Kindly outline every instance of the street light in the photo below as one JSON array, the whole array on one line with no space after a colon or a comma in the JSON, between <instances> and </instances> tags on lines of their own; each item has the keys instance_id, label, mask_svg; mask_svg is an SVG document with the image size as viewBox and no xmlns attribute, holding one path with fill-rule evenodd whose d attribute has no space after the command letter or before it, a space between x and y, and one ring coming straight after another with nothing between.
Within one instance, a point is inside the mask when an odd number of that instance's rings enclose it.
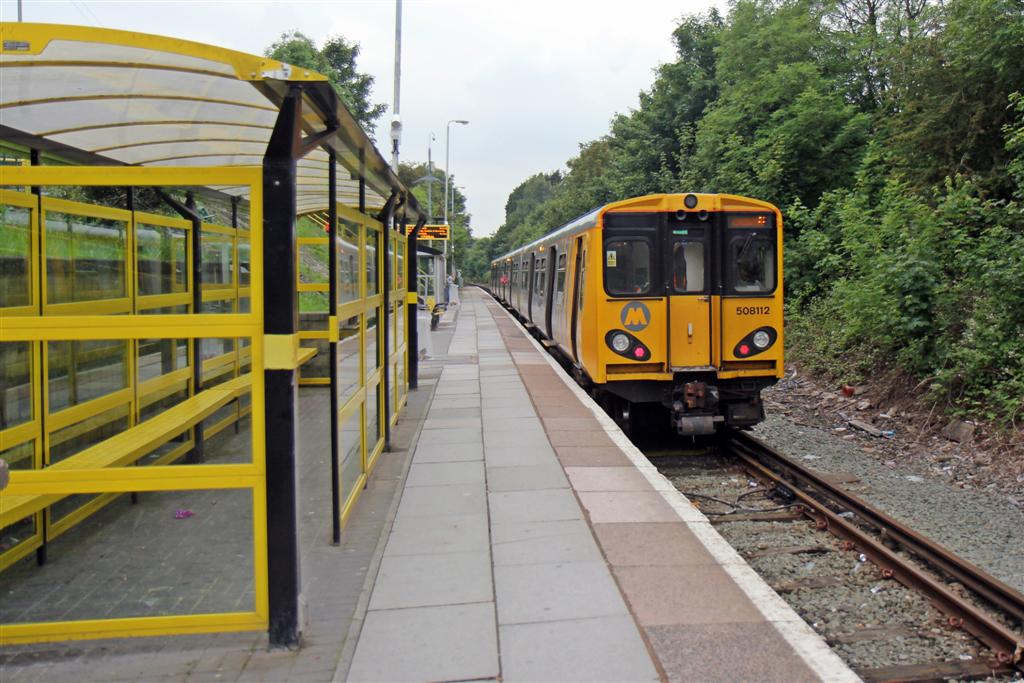
<instances>
[{"instance_id":1,"label":"street light","mask_svg":"<svg viewBox=\"0 0 1024 683\"><path fill-rule=\"evenodd\" d=\"M430 180L427 180L428 204L428 223L432 223L433 219L432 210L432 195L433 173L431 150L432 143L436 138L433 132L430 131L428 141L428 156L427 175Z\"/></svg>"},{"instance_id":2,"label":"street light","mask_svg":"<svg viewBox=\"0 0 1024 683\"><path fill-rule=\"evenodd\" d=\"M467 120L449 120L446 125L446 136L445 183L444 208L444 223L448 225L448 204L449 186L450 170L449 166L450 160L450 127L452 123L466 125L470 122Z\"/></svg>"},{"instance_id":3,"label":"street light","mask_svg":"<svg viewBox=\"0 0 1024 683\"><path fill-rule=\"evenodd\" d=\"M446 126L446 148L445 171L444 219L444 224L448 226L448 203L449 181L451 175L449 166L450 162L450 127L452 123L462 125L466 125L470 122L467 120L448 120ZM453 237L450 233L449 242L452 248L452 254L454 257L454 250ZM454 273L453 265L449 263L451 273Z\"/></svg>"}]
</instances>

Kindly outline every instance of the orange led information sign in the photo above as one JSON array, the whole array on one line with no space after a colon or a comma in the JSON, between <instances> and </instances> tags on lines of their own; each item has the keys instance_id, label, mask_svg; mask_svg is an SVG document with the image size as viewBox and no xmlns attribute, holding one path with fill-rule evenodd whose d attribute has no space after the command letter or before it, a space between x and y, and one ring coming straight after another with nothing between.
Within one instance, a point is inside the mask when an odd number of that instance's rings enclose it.
<instances>
[{"instance_id":1,"label":"orange led information sign","mask_svg":"<svg viewBox=\"0 0 1024 683\"><path fill-rule=\"evenodd\" d=\"M425 224L420 229L418 235L418 239L423 240L450 240L450 226L445 224Z\"/></svg>"},{"instance_id":2,"label":"orange led information sign","mask_svg":"<svg viewBox=\"0 0 1024 683\"><path fill-rule=\"evenodd\" d=\"M773 216L770 214L728 214L727 219L729 228L759 228L770 227L774 225Z\"/></svg>"}]
</instances>

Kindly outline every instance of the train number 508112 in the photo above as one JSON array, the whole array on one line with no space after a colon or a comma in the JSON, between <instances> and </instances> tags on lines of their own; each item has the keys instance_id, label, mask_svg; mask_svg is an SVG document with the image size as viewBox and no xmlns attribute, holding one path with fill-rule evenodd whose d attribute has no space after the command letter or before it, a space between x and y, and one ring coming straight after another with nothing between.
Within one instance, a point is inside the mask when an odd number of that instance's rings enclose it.
<instances>
[{"instance_id":1,"label":"train number 508112","mask_svg":"<svg viewBox=\"0 0 1024 683\"><path fill-rule=\"evenodd\" d=\"M736 310L737 315L766 315L770 314L770 307L766 306L738 306Z\"/></svg>"}]
</instances>

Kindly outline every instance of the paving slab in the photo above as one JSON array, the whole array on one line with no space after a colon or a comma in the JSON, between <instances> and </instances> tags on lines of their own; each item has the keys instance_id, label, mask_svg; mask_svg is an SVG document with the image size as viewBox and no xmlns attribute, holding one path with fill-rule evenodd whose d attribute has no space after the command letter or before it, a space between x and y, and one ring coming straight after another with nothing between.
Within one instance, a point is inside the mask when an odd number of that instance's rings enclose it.
<instances>
[{"instance_id":1,"label":"paving slab","mask_svg":"<svg viewBox=\"0 0 1024 683\"><path fill-rule=\"evenodd\" d=\"M502 625L499 629L502 647L501 655L503 680L507 682L651 682L661 680L646 651L643 642L632 619L627 615L614 616L534 623Z\"/></svg>"},{"instance_id":2,"label":"paving slab","mask_svg":"<svg viewBox=\"0 0 1024 683\"><path fill-rule=\"evenodd\" d=\"M499 670L494 605L490 602L472 605L456 605L398 610L371 611L367 615L348 677L352 681L404 682L409 681L453 681L498 678Z\"/></svg>"},{"instance_id":3,"label":"paving slab","mask_svg":"<svg viewBox=\"0 0 1024 683\"><path fill-rule=\"evenodd\" d=\"M487 466L486 473L488 490L492 492L511 491L538 490L554 488L568 488L569 484L562 467L556 463L550 462L533 465L520 465L503 467L495 466Z\"/></svg>"},{"instance_id":4,"label":"paving slab","mask_svg":"<svg viewBox=\"0 0 1024 683\"><path fill-rule=\"evenodd\" d=\"M476 552L448 553L433 555L393 555L386 551L377 576L369 606L370 611L376 610L485 602L493 598L489 552L485 550Z\"/></svg>"},{"instance_id":5,"label":"paving slab","mask_svg":"<svg viewBox=\"0 0 1024 683\"><path fill-rule=\"evenodd\" d=\"M651 566L662 565L677 566L697 564L714 565L720 564L688 528L675 522L665 523L599 523L593 525L593 529L610 564L614 566Z\"/></svg>"},{"instance_id":6,"label":"paving slab","mask_svg":"<svg viewBox=\"0 0 1024 683\"><path fill-rule=\"evenodd\" d=\"M463 462L440 462L434 463L414 462L409 471L406 482L406 487L470 484L476 484L483 485L485 479L484 466L481 461L465 461Z\"/></svg>"},{"instance_id":7,"label":"paving slab","mask_svg":"<svg viewBox=\"0 0 1024 683\"><path fill-rule=\"evenodd\" d=\"M443 444L421 445L417 446L413 459L413 463L431 463L482 460L485 454L481 443L468 443L466 444Z\"/></svg>"},{"instance_id":8,"label":"paving slab","mask_svg":"<svg viewBox=\"0 0 1024 683\"><path fill-rule=\"evenodd\" d=\"M605 616L623 616L628 614L621 594L603 561L589 562L510 565L498 565L493 567L499 624L526 623Z\"/></svg>"},{"instance_id":9,"label":"paving slab","mask_svg":"<svg viewBox=\"0 0 1024 683\"><path fill-rule=\"evenodd\" d=\"M566 489L546 489L540 490L493 492L488 496L492 524L503 524L527 522L556 521L582 519L581 511L572 492Z\"/></svg>"},{"instance_id":10,"label":"paving slab","mask_svg":"<svg viewBox=\"0 0 1024 683\"><path fill-rule=\"evenodd\" d=\"M395 523L391 531L386 551L390 555L437 554L457 552L483 552L488 550L490 546L488 519L487 514L470 514L423 517L409 517Z\"/></svg>"},{"instance_id":11,"label":"paving slab","mask_svg":"<svg viewBox=\"0 0 1024 683\"><path fill-rule=\"evenodd\" d=\"M754 681L766 683L796 683L816 681L820 679L805 667L791 647L770 623L727 623L678 626L655 626L645 630L671 683ZM743 652L743 657L734 657L735 652Z\"/></svg>"},{"instance_id":12,"label":"paving slab","mask_svg":"<svg viewBox=\"0 0 1024 683\"><path fill-rule=\"evenodd\" d=\"M602 562L603 558L587 524L581 520L530 522L495 524L492 528L493 560L495 566L547 563Z\"/></svg>"},{"instance_id":13,"label":"paving slab","mask_svg":"<svg viewBox=\"0 0 1024 683\"><path fill-rule=\"evenodd\" d=\"M527 465L542 465L554 462L554 451L551 446L544 444L537 444L527 447L514 443L512 439L500 440L493 439L484 448L485 459L487 466L496 467Z\"/></svg>"},{"instance_id":14,"label":"paving slab","mask_svg":"<svg viewBox=\"0 0 1024 683\"><path fill-rule=\"evenodd\" d=\"M445 486L410 487L403 492L396 518L396 523L400 523L406 519L439 516L484 514L487 508L486 497L482 486L478 484L460 484Z\"/></svg>"},{"instance_id":15,"label":"paving slab","mask_svg":"<svg viewBox=\"0 0 1024 683\"><path fill-rule=\"evenodd\" d=\"M645 477L634 467L567 467L566 472L575 491L649 491L651 486Z\"/></svg>"}]
</instances>

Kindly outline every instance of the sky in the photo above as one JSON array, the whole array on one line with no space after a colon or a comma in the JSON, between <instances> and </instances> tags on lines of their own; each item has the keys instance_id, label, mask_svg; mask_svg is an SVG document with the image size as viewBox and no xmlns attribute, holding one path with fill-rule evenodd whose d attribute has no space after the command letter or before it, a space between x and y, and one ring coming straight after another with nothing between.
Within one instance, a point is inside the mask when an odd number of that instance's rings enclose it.
<instances>
[{"instance_id":1,"label":"sky","mask_svg":"<svg viewBox=\"0 0 1024 683\"><path fill-rule=\"evenodd\" d=\"M580 144L604 135L613 116L637 107L639 91L650 88L658 65L675 59L671 35L681 16L727 5L723 0L477 0L404 0L402 7L402 57L400 111L403 128L400 152L402 161L426 161L429 135L435 164L444 165L447 120L466 119L470 124L450 126L450 169L467 199L474 236L490 235L504 220L504 206L510 191L532 174L565 168L565 162L577 154ZM344 0L257 2L249 0L23 0L24 21L89 25L159 34L260 54L287 29L298 29L320 45L329 36L340 35L361 45L358 69L375 77L372 101L388 104L389 110L379 121L376 138L383 155L390 160L390 128L393 100L395 44L395 0ZM16 21L16 0L0 0L0 19Z\"/></svg>"}]
</instances>

